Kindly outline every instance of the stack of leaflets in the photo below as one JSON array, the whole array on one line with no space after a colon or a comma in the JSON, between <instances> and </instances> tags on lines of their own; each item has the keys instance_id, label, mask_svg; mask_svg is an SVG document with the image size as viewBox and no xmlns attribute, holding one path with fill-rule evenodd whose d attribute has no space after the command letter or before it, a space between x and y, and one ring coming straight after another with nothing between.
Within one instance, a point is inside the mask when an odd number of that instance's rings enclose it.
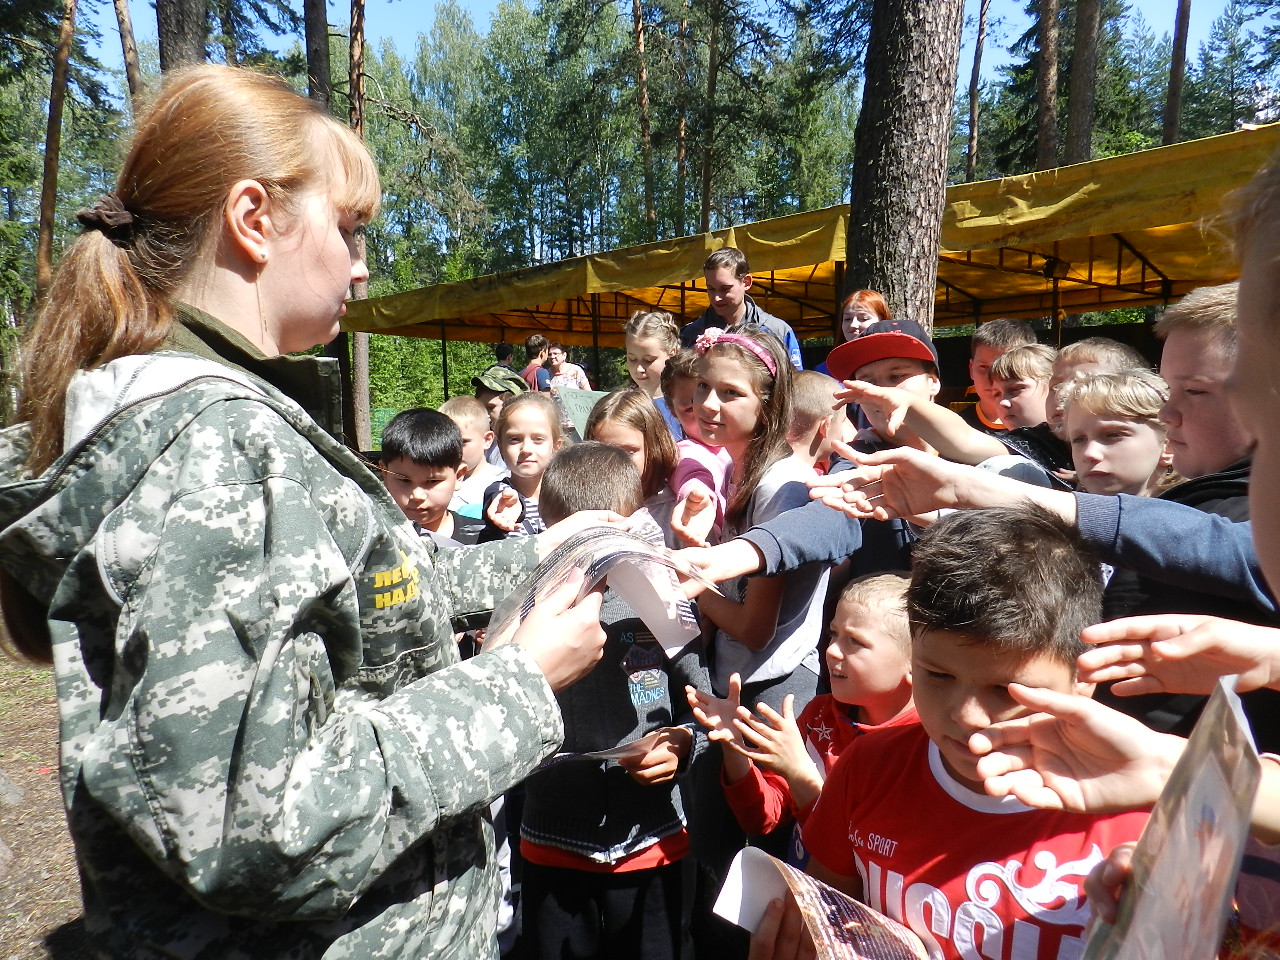
<instances>
[{"instance_id":1,"label":"stack of leaflets","mask_svg":"<svg viewBox=\"0 0 1280 960\"><path fill-rule=\"evenodd\" d=\"M645 510L632 516L630 530L604 525L587 528L568 538L539 564L532 576L495 609L485 645L487 649L511 640L523 619L532 611L534 604L564 584L576 570L583 574L578 601L603 581L625 601L652 632L668 659L673 658L701 633L696 616L678 581L677 573L698 581L706 588L719 593L715 585L665 547L661 530ZM561 752L544 761L544 766L569 760L614 760L648 752L660 732L656 732L606 750L585 753Z\"/></svg>"},{"instance_id":2,"label":"stack of leaflets","mask_svg":"<svg viewBox=\"0 0 1280 960\"><path fill-rule=\"evenodd\" d=\"M747 847L735 857L714 907L714 913L754 933L770 901L786 898L789 891L798 906L819 960L925 960L929 956L922 941L907 927L754 847Z\"/></svg>"},{"instance_id":3,"label":"stack of leaflets","mask_svg":"<svg viewBox=\"0 0 1280 960\"><path fill-rule=\"evenodd\" d=\"M1261 776L1260 761L1234 688L1234 677L1220 679L1154 809L1132 856L1132 878L1120 899L1115 924L1096 923L1086 943L1083 960L1163 960L1180 957L1203 960L1218 957L1249 830L1253 799Z\"/></svg>"},{"instance_id":4,"label":"stack of leaflets","mask_svg":"<svg viewBox=\"0 0 1280 960\"><path fill-rule=\"evenodd\" d=\"M714 585L663 545L662 532L646 511L637 513L629 530L604 525L586 528L567 539L540 563L531 577L494 609L486 642L486 649L509 641L534 604L564 584L576 569L584 575L579 599L607 578L609 588L618 593L653 633L669 659L699 636L700 629L691 605L680 586L677 573L697 581L708 589L718 592Z\"/></svg>"}]
</instances>

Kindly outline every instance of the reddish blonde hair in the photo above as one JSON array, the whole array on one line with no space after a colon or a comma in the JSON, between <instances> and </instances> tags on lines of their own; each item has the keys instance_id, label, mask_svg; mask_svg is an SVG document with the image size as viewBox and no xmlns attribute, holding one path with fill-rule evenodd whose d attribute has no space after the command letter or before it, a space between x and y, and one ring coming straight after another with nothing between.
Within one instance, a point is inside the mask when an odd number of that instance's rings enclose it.
<instances>
[{"instance_id":1,"label":"reddish blonde hair","mask_svg":"<svg viewBox=\"0 0 1280 960\"><path fill-rule=\"evenodd\" d=\"M882 294L874 290L860 289L852 292L841 302L838 319L842 319L846 309L855 304L862 304L877 317L877 322L891 321L891 312Z\"/></svg>"},{"instance_id":2,"label":"reddish blonde hair","mask_svg":"<svg viewBox=\"0 0 1280 960\"><path fill-rule=\"evenodd\" d=\"M302 193L327 187L336 206L366 219L376 211L380 190L377 172L368 151L352 131L280 80L254 71L205 64L173 73L138 123L113 192L134 220L127 233L114 239L98 229L88 230L75 240L62 259L23 350L23 391L17 419L31 423L32 445L27 468L39 473L60 455L66 392L75 371L102 366L119 357L152 352L166 340L175 315L171 299L196 270L210 264L225 199L236 181L256 179L288 214L296 210Z\"/></svg>"}]
</instances>

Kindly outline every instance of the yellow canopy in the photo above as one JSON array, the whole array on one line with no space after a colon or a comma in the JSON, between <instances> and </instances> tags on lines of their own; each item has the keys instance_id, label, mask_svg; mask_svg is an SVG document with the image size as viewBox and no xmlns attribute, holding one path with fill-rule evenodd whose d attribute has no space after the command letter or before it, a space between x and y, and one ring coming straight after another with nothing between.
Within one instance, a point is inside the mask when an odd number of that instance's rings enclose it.
<instances>
[{"instance_id":1,"label":"yellow canopy","mask_svg":"<svg viewBox=\"0 0 1280 960\"><path fill-rule=\"evenodd\" d=\"M997 317L1041 317L1061 311L1084 312L1167 302L1198 286L1229 281L1237 276L1227 237L1212 225L1228 192L1246 183L1280 145L1280 123L1210 138L1021 176L950 186L943 223L934 323L943 326ZM536 331L570 345L621 346L621 324L637 309L661 309L691 320L708 306L700 267L708 254L728 244L744 250L752 266L752 295L764 309L790 322L801 338L830 334L843 277L848 208L844 205L684 237L352 303L343 324L345 330L484 342L518 342Z\"/></svg>"}]
</instances>

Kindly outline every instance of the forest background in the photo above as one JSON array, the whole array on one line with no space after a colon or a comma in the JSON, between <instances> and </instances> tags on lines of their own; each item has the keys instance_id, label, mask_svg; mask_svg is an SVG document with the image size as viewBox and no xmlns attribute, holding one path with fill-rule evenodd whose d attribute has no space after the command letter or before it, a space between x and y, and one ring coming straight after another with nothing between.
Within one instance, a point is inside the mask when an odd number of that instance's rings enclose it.
<instances>
[{"instance_id":1,"label":"forest background","mask_svg":"<svg viewBox=\"0 0 1280 960\"><path fill-rule=\"evenodd\" d=\"M383 174L383 213L367 232L370 297L848 202L871 0L507 0L467 5L445 0L429 15L411 0L369 7L364 60L364 134ZM1123 0L967 0L951 137L948 182L994 178L1076 160L1120 154L1276 120L1280 56L1280 0L1210 0L1128 3ZM37 229L54 48L67 0L12 0L0 6L0 342L5 374L35 298ZM79 232L73 213L110 188L132 114L114 13L126 0L80 0L70 61L52 236L53 258ZM266 66L307 90L302 0L200 0L208 60ZM370 400L376 411L437 404L444 398L439 341L373 336L369 344ZM327 8L334 113L348 116L349 12L365 15L363 0ZM1077 17L1098 16L1095 81L1082 130ZM448 393L468 392L470 375L491 361L487 345L450 343ZM135 3L143 84L155 84L161 66L151 9ZM1181 91L1171 89L1176 9L1185 5L1192 17ZM617 386L624 375L613 361L594 373L601 387ZM12 378L5 379L0 415L12 410Z\"/></svg>"}]
</instances>

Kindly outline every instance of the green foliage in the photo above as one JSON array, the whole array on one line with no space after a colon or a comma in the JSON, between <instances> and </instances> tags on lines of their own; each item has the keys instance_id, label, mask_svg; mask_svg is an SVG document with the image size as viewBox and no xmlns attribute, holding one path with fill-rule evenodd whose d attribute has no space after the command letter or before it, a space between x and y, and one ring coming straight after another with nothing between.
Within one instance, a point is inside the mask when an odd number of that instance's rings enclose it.
<instances>
[{"instance_id":1,"label":"green foliage","mask_svg":"<svg viewBox=\"0 0 1280 960\"><path fill-rule=\"evenodd\" d=\"M1267 103L1263 86L1267 75L1258 65L1259 51L1257 38L1247 30L1250 15L1242 3L1232 0L1212 25L1209 38L1201 46L1187 79L1188 94L1183 115L1182 132L1187 139L1229 132L1243 123L1255 122Z\"/></svg>"},{"instance_id":2,"label":"green foliage","mask_svg":"<svg viewBox=\"0 0 1280 960\"><path fill-rule=\"evenodd\" d=\"M366 138L383 174L383 214L368 230L372 297L694 232L705 198L712 228L847 202L869 1L642 0L643 61L634 37L633 0L503 0L484 33L459 0L442 0L429 33L367 52ZM13 0L0 6L0 210L0 352L30 306L50 54L62 0ZM1280 0L1235 0L1189 59L1183 136L1201 136L1274 116L1275 69L1280 61ZM1149 24L1123 0L1106 0L1103 5L1093 142L1096 157L1130 152L1159 143L1171 47L1172 3L1166 21ZM125 135L123 83L87 58L81 46L73 55L55 234L56 252L77 232L73 213L109 187ZM1035 40L1032 32L1010 40L1014 60L980 87L979 178L1026 172L1034 165ZM300 36L298 17L288 0L212 0L210 46L216 58L280 70L301 90L305 85L301 46L271 40ZM371 348L373 406L388 409L439 404L445 395L440 341L373 337ZM492 360L489 345L448 344L449 395L470 391L470 377ZM1059 115L1065 128L1075 3L1061 0ZM952 145L952 179L962 179L968 71L963 63ZM336 114L346 116L346 40L332 38ZM627 382L620 350L600 351L598 379L605 390ZM640 75L643 62L648 102L648 152L642 132ZM574 362L596 361L590 349L572 348ZM154 48L143 47L144 64L156 75ZM646 183L653 192L653 219L645 218ZM703 162L710 163L710 192L703 198ZM987 56L1001 33L993 23ZM1040 0L1024 0L1033 18Z\"/></svg>"}]
</instances>

